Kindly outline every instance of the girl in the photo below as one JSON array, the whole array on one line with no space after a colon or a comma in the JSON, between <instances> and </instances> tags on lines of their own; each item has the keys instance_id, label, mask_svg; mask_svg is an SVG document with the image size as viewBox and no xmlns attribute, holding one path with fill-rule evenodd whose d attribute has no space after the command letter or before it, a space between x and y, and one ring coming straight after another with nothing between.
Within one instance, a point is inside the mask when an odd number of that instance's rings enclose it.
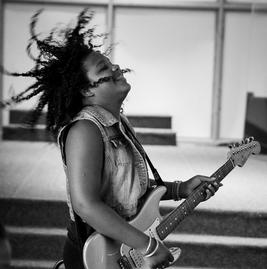
<instances>
[{"instance_id":1,"label":"girl","mask_svg":"<svg viewBox=\"0 0 267 269\"><path fill-rule=\"evenodd\" d=\"M63 256L66 269L83 269L80 241L81 237L85 238L95 231L140 251L150 264L152 268L161 268L168 267L173 258L169 250L165 245L135 228L128 223L138 212L142 204L142 196L156 183L148 178L148 174L144 150L133 136L134 132L127 119L121 112L121 106L131 87L123 75L129 69L121 69L118 65L111 63L108 57L98 51L98 46L93 45L95 37L94 29L85 27L93 17L85 10L79 14L76 27L57 30L53 30L47 38L39 39L34 31L39 12L32 17L31 30L32 35L27 51L36 63L35 68L25 73L9 73L9 75L34 77L37 81L27 89L10 100L2 103L5 107L13 102L17 103L36 95L41 94L38 104L29 123L32 127L35 124L43 109L47 104L47 120L46 127L55 137L60 148L67 181L68 204L70 211L70 223ZM167 190L162 199L177 199L185 198L204 181L210 182L206 191L208 199L219 187L212 177L196 176L186 181L165 182ZM37 43L40 52L37 58L32 57L30 49L32 43ZM55 37L58 32L59 36Z\"/></svg>"}]
</instances>

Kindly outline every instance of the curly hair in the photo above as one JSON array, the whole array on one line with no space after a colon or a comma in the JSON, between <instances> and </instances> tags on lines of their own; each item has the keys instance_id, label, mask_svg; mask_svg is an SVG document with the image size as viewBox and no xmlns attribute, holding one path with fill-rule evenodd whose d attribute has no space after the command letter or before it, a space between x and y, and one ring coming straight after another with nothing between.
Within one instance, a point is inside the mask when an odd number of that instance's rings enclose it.
<instances>
[{"instance_id":1,"label":"curly hair","mask_svg":"<svg viewBox=\"0 0 267 269\"><path fill-rule=\"evenodd\" d=\"M46 38L40 39L34 30L39 16L42 10L40 10L33 15L31 19L30 28L31 37L27 47L27 53L31 59L35 62L34 68L24 73L15 73L2 70L3 73L13 76L31 77L37 80L26 89L20 93L1 103L1 108L6 107L14 103L19 103L40 94L37 104L26 123L29 127L33 128L36 124L45 106L47 105L46 124L46 130L50 131L55 139L60 128L71 120L82 108L82 97L81 90L96 86L101 83L111 80L113 77L105 77L91 84L85 73L82 63L83 59L96 49L103 45L93 45L94 39L100 37L105 39L107 34L95 34L95 28L85 29L93 17L93 12L89 12L88 9L84 9L78 16L77 24L74 27L54 28ZM31 49L33 44L36 44L39 52L37 57L32 56ZM123 69L123 73L130 71L129 69Z\"/></svg>"}]
</instances>

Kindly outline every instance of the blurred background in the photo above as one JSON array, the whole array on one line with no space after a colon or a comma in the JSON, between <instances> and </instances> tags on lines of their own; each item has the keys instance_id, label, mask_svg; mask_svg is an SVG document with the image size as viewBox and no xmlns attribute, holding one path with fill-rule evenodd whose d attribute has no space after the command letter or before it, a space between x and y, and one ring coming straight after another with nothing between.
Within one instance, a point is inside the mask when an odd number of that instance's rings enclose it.
<instances>
[{"instance_id":1,"label":"blurred background","mask_svg":"<svg viewBox=\"0 0 267 269\"><path fill-rule=\"evenodd\" d=\"M181 258L173 268L267 268L267 145L267 0L228 0L197 0L191 1L166 0L1 0L0 5L0 64L10 71L23 72L34 66L25 50L30 37L29 26L31 16L39 9L43 8L36 31L45 36L57 24L75 23L76 16L83 8L88 7L95 11L93 23L98 33L109 32L109 37L105 45L115 44L109 58L123 68L130 68L134 71L126 75L132 87L124 105L124 111L136 129L138 135L159 171L166 180L187 179L196 174L212 175L226 160L228 143L239 141L246 136L254 136L261 144L261 154L250 158L244 168L234 170L227 178L225 185L214 198L200 205L190 217L186 219L168 241L169 245L181 245L183 252ZM60 258L68 214L66 204L65 178L58 149L44 129L44 116L40 121L34 133L21 126L26 113L35 106L36 98L0 112L0 181L0 217L9 232L13 251L12 268L52 268L53 263ZM27 79L10 77L0 74L0 98L5 100L26 88L32 81ZM164 202L161 206L162 212L166 212L178 205L173 202Z\"/></svg>"}]
</instances>

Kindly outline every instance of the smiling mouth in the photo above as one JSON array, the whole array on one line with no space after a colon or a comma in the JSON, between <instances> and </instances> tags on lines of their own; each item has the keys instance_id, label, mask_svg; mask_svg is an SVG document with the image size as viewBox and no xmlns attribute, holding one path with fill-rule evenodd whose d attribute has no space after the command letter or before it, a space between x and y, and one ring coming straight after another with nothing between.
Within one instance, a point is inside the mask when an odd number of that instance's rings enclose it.
<instances>
[{"instance_id":1,"label":"smiling mouth","mask_svg":"<svg viewBox=\"0 0 267 269\"><path fill-rule=\"evenodd\" d=\"M119 80L123 80L121 79L126 80L123 74L129 72L131 72L131 69L125 68L127 69L123 69L116 73L115 74L113 77L113 80L117 81Z\"/></svg>"},{"instance_id":2,"label":"smiling mouth","mask_svg":"<svg viewBox=\"0 0 267 269\"><path fill-rule=\"evenodd\" d=\"M118 76L116 77L114 77L115 82L116 81L125 80L125 78L122 73Z\"/></svg>"},{"instance_id":3,"label":"smiling mouth","mask_svg":"<svg viewBox=\"0 0 267 269\"><path fill-rule=\"evenodd\" d=\"M129 68L125 69L120 70L120 71L117 75L104 77L99 79L99 80L90 84L91 87L98 87L99 85L99 84L113 80L114 81L126 80L123 74L129 72L131 72L131 69L127 69Z\"/></svg>"}]
</instances>

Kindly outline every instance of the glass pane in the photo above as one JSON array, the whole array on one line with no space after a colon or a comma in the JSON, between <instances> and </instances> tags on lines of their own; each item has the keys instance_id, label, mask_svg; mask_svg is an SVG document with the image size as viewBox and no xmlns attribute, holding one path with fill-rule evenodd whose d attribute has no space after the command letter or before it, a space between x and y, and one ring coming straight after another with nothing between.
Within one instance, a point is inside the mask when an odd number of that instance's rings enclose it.
<instances>
[{"instance_id":1,"label":"glass pane","mask_svg":"<svg viewBox=\"0 0 267 269\"><path fill-rule=\"evenodd\" d=\"M128 67L134 70L133 74L128 74L127 77L131 83L132 88L125 103L125 111L129 114L171 115L173 119L173 128L180 137L210 137L213 70L214 50L214 27L215 17L212 12L183 11L173 10L127 9L118 7L115 18L115 41L119 43L114 50L114 60L123 67Z\"/></svg>"},{"instance_id":2,"label":"glass pane","mask_svg":"<svg viewBox=\"0 0 267 269\"><path fill-rule=\"evenodd\" d=\"M232 2L247 3L255 4L260 3L267 3L267 0L229 0L226 2Z\"/></svg>"},{"instance_id":3,"label":"glass pane","mask_svg":"<svg viewBox=\"0 0 267 269\"><path fill-rule=\"evenodd\" d=\"M182 2L184 3L189 2L190 4L195 2L196 3L198 4L198 2L202 3L209 2L215 2L218 0L194 0L190 1L180 0L144 0L113 0L115 4L118 3L123 4L147 4L164 5L168 5L177 3Z\"/></svg>"},{"instance_id":4,"label":"glass pane","mask_svg":"<svg viewBox=\"0 0 267 269\"><path fill-rule=\"evenodd\" d=\"M267 97L267 32L267 16L263 13L240 13L228 13L226 19L225 47L224 56L224 68L222 106L221 138L239 138L243 137L245 117L247 92L252 92L257 96L263 96Z\"/></svg>"}]
</instances>

